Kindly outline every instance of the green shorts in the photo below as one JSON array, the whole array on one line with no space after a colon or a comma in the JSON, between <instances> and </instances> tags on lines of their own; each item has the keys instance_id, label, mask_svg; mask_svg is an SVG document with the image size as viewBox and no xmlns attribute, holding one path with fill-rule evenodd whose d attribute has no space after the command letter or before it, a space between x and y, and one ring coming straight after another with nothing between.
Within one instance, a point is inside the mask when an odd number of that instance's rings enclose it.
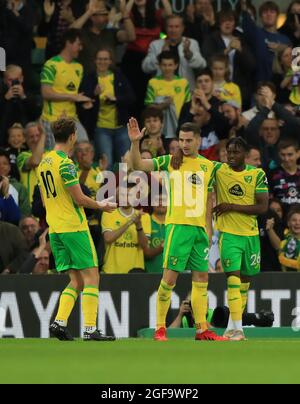
<instances>
[{"instance_id":1,"label":"green shorts","mask_svg":"<svg viewBox=\"0 0 300 404\"><path fill-rule=\"evenodd\" d=\"M204 229L196 226L180 225L168 225L166 228L166 235L164 253L164 269L168 269L177 272L183 272L186 270L201 272L208 272L209 262L209 239Z\"/></svg>"},{"instance_id":2,"label":"green shorts","mask_svg":"<svg viewBox=\"0 0 300 404\"><path fill-rule=\"evenodd\" d=\"M222 265L225 273L240 271L242 275L251 277L257 275L260 271L261 254L260 253L260 241L259 236L239 236L227 233L221 233L219 241L219 246Z\"/></svg>"},{"instance_id":3,"label":"green shorts","mask_svg":"<svg viewBox=\"0 0 300 404\"><path fill-rule=\"evenodd\" d=\"M83 269L98 267L98 260L96 250L91 236L89 231L81 231L83 232L61 233L53 233L49 235L51 248L54 256L57 272L61 272L69 270L85 270Z\"/></svg>"}]
</instances>

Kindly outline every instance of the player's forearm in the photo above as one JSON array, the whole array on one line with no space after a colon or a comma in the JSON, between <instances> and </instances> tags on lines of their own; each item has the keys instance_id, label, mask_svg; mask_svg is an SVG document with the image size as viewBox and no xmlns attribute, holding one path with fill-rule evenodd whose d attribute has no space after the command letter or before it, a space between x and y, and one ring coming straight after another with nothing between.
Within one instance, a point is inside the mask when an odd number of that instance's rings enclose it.
<instances>
[{"instance_id":1,"label":"player's forearm","mask_svg":"<svg viewBox=\"0 0 300 404\"><path fill-rule=\"evenodd\" d=\"M94 200L90 198L82 193L82 195L81 195L74 200L74 202L80 207L95 210L99 210L99 204Z\"/></svg>"},{"instance_id":2,"label":"player's forearm","mask_svg":"<svg viewBox=\"0 0 300 404\"><path fill-rule=\"evenodd\" d=\"M130 154L132 161L133 167L135 170L139 170L141 171L143 170L142 165L142 160L139 147L139 142L132 142Z\"/></svg>"},{"instance_id":3,"label":"player's forearm","mask_svg":"<svg viewBox=\"0 0 300 404\"><path fill-rule=\"evenodd\" d=\"M264 205L266 204L259 204L255 205L251 205L247 206L241 205L231 205L232 211L239 213L245 214L251 216L256 216L261 215L267 212L268 208L269 207Z\"/></svg>"}]
</instances>

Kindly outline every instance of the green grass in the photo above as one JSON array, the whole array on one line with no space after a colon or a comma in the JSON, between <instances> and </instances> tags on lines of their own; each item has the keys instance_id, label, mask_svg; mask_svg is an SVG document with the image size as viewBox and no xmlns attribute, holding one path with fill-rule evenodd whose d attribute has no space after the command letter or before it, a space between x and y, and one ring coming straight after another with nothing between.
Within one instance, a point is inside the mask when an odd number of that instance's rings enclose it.
<instances>
[{"instance_id":1,"label":"green grass","mask_svg":"<svg viewBox=\"0 0 300 404\"><path fill-rule=\"evenodd\" d=\"M149 384L166 383L196 383L300 383L300 340L252 340L240 343L221 343L199 342L192 340L171 340L166 343L161 343L149 340L137 339L121 340L109 343L61 342L55 340L27 339L23 340L1 339L0 344L0 383L91 383L96 384L119 383L145 383Z\"/></svg>"}]
</instances>

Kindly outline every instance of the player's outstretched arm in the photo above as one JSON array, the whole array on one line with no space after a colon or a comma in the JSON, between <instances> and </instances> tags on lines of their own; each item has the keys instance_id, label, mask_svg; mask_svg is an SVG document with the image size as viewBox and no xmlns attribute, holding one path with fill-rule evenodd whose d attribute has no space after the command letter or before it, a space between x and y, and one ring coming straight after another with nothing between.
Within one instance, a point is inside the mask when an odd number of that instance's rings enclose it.
<instances>
[{"instance_id":1,"label":"player's outstretched arm","mask_svg":"<svg viewBox=\"0 0 300 404\"><path fill-rule=\"evenodd\" d=\"M109 198L100 202L94 200L88 197L83 193L79 184L75 185L67 188L67 189L76 205L80 206L81 207L96 210L101 210L110 213L117 209L117 204L111 201L112 199L113 198Z\"/></svg>"},{"instance_id":2,"label":"player's outstretched arm","mask_svg":"<svg viewBox=\"0 0 300 404\"><path fill-rule=\"evenodd\" d=\"M128 128L128 133L131 143L131 149L130 154L134 169L137 170L148 172L154 171L154 165L153 161L149 159L144 161L141 157L139 146L139 142L143 137L145 132L145 128L141 131L140 131L138 123L135 118L131 118L127 126Z\"/></svg>"}]
</instances>

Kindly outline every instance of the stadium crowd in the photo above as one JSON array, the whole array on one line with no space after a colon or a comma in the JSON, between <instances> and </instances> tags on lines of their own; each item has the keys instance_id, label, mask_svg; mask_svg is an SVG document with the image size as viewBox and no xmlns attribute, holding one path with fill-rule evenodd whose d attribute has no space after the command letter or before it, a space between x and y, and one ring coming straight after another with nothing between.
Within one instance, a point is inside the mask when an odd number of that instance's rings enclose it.
<instances>
[{"instance_id":1,"label":"stadium crowd","mask_svg":"<svg viewBox=\"0 0 300 404\"><path fill-rule=\"evenodd\" d=\"M233 137L243 137L249 145L247 164L263 168L267 173L271 198L268 213L259 219L262 271L300 271L300 171L299 167L300 99L300 73L293 70L293 49L300 44L300 0L288 4L285 23L278 28L280 10L276 3L268 0L257 9L249 0L240 0L234 11L226 1L218 13L212 0L195 0L188 4L183 15L174 15L169 0L162 0L158 10L154 0L105 1L99 0L0 0L0 46L6 50L7 67L1 76L0 99L0 274L49 274L56 271L48 240L46 217L37 182L36 169L43 157L54 145L51 123L64 116L76 120L78 141L72 157L76 162L81 186L85 194L95 198L100 187L104 185L102 173L107 170L114 171L118 178L126 177L118 163L126 163L130 172L130 143L127 131L127 120L134 115L146 129L146 135L141 142L142 157L147 159L167 154L175 155L179 147L177 135L182 124L189 122L197 123L201 129L202 142L200 154L213 161L227 162L226 142ZM133 207L129 202L110 215L86 211L92 235L101 263L101 268L105 273L162 272L166 210L162 191L154 208L149 202ZM211 272L222 272L218 251L218 229L214 234L210 260ZM162 182L159 176L152 172L148 182ZM128 184L126 192L118 182L119 194L130 192L133 184ZM148 202L151 191L142 197Z\"/></svg>"}]
</instances>

